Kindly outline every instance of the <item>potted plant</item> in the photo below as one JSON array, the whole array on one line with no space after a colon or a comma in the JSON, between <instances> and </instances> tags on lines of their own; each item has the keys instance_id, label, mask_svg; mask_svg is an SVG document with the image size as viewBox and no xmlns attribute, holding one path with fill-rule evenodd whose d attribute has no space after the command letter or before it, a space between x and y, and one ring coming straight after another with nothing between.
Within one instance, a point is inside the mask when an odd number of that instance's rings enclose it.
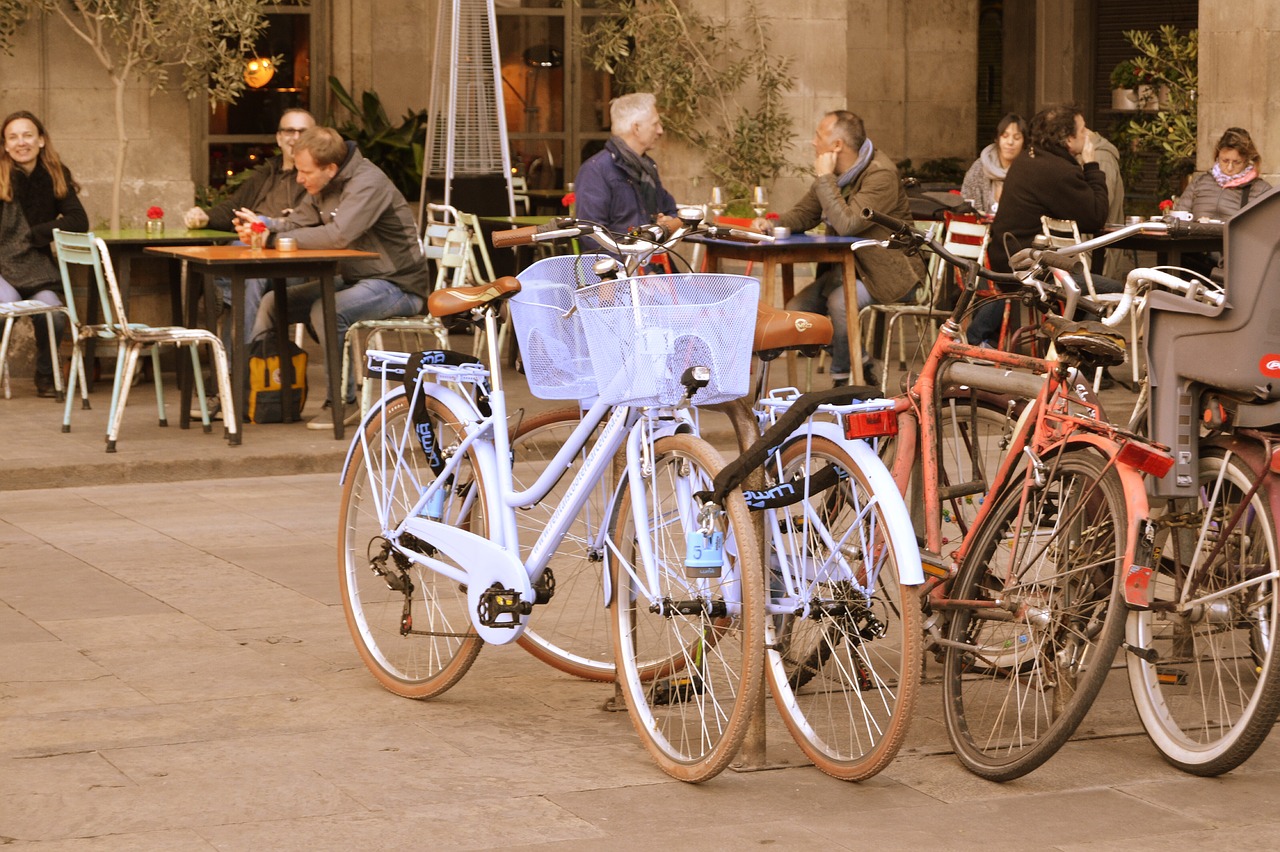
<instances>
[{"instance_id":1,"label":"potted plant","mask_svg":"<svg viewBox=\"0 0 1280 852\"><path fill-rule=\"evenodd\" d=\"M1129 61L1136 80L1149 80L1154 87L1167 90L1156 102L1141 112L1126 116L1112 127L1109 137L1120 151L1121 167L1126 183L1133 185L1146 164L1154 166L1159 197L1176 193L1183 180L1194 168L1197 146L1198 35L1196 30L1182 32L1171 26L1162 26L1158 32L1127 31L1124 35L1138 53ZM1113 83L1124 78L1120 73L1113 73Z\"/></svg>"},{"instance_id":2,"label":"potted plant","mask_svg":"<svg viewBox=\"0 0 1280 852\"><path fill-rule=\"evenodd\" d=\"M1112 87L1112 109L1122 111L1150 110L1155 108L1158 101L1153 79L1147 75L1134 59L1125 59L1116 65L1111 72L1110 79Z\"/></svg>"}]
</instances>

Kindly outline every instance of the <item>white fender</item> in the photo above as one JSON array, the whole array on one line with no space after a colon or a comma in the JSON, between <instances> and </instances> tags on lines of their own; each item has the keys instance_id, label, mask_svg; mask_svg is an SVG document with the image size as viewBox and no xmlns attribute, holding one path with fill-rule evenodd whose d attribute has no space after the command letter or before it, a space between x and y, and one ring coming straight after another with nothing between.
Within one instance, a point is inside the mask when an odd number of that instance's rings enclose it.
<instances>
[{"instance_id":1,"label":"white fender","mask_svg":"<svg viewBox=\"0 0 1280 852\"><path fill-rule=\"evenodd\" d=\"M908 509L889 471L869 443L860 439L846 439L841 428L835 422L811 421L807 425L807 431L815 435L827 438L842 447L866 477L876 498L884 509L883 515L891 543L898 558L897 566L901 584L906 585L919 585L925 581L917 540ZM788 437L788 442L800 438L805 433L803 429Z\"/></svg>"}]
</instances>

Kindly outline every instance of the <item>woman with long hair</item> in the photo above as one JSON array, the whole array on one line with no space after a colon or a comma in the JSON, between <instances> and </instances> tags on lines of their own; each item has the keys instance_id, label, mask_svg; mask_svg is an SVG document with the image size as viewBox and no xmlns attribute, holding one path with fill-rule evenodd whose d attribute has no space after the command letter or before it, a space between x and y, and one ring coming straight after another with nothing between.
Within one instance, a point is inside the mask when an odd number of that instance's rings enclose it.
<instances>
[{"instance_id":1,"label":"woman with long hair","mask_svg":"<svg viewBox=\"0 0 1280 852\"><path fill-rule=\"evenodd\" d=\"M52 305L62 305L60 277L51 250L53 230L88 231L88 218L78 196L78 186L59 157L42 123L30 112L18 111L6 117L0 127L3 148L0 152L0 302L33 299ZM37 348L35 379L37 396L56 397L46 324L39 320L33 323ZM60 315L55 317L55 346L65 334L65 319Z\"/></svg>"}]
</instances>

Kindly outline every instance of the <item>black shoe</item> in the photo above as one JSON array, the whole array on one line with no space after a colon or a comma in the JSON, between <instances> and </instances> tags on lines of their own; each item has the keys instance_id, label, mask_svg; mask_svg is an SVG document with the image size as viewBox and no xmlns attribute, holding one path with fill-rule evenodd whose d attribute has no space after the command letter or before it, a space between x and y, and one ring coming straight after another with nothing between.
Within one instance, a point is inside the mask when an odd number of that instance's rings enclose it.
<instances>
[{"instance_id":1,"label":"black shoe","mask_svg":"<svg viewBox=\"0 0 1280 852\"><path fill-rule=\"evenodd\" d=\"M52 376L45 377L38 374L35 378L36 395L40 398L55 398L58 396Z\"/></svg>"}]
</instances>

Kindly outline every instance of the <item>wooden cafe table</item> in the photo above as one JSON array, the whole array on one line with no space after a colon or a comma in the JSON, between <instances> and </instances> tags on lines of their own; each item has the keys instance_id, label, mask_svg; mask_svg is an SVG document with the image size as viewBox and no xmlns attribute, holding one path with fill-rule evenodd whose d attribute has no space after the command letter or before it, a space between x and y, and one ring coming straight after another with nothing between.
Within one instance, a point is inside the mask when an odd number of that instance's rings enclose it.
<instances>
[{"instance_id":1,"label":"wooden cafe table","mask_svg":"<svg viewBox=\"0 0 1280 852\"><path fill-rule=\"evenodd\" d=\"M735 260L755 263L761 267L761 299L782 308L794 294L794 265L801 263L835 263L843 265L845 283L857 280L855 255L850 246L860 238L854 237L795 235L764 244L742 240L709 238L703 234L686 237L685 242L704 246L708 270L718 272L723 260ZM864 384L864 375L855 286L845 286L852 384ZM794 359L787 359L793 367Z\"/></svg>"},{"instance_id":2,"label":"wooden cafe table","mask_svg":"<svg viewBox=\"0 0 1280 852\"><path fill-rule=\"evenodd\" d=\"M244 283L247 278L272 278L278 309L276 313L278 340L287 340L287 297L285 279L291 277L313 278L320 280L325 327L325 351L330 399L333 411L335 440L344 438L344 389L337 387L341 381L341 351L336 332L335 280L338 263L345 260L378 256L374 253L345 249L302 249L291 251L256 249L241 245L216 246L149 246L146 252L184 261L204 279L204 293L207 304L214 305L216 296L212 281L215 274L231 278L232 303L231 322L232 352L228 353L237 426L243 425L244 414L246 362ZM291 410L287 397L293 383L292 360L284 356L281 360L286 413ZM188 381L183 387L180 424L185 427L189 419L191 386ZM187 298L188 323L194 324L196 298Z\"/></svg>"}]
</instances>

